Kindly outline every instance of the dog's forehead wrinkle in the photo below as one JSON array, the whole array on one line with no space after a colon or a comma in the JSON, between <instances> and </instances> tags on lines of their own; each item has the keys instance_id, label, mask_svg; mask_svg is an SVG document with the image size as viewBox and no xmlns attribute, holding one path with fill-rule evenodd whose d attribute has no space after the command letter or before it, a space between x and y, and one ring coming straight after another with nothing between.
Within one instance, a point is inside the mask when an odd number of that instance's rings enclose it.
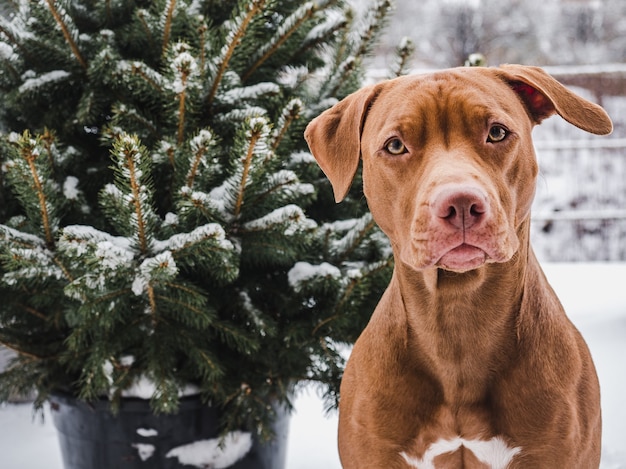
<instances>
[{"instance_id":1,"label":"dog's forehead wrinkle","mask_svg":"<svg viewBox=\"0 0 626 469\"><path fill-rule=\"evenodd\" d=\"M440 80L427 76L418 76L407 82L399 82L380 96L376 103L382 108L386 108L384 124L398 126L397 131L406 137L411 137L421 143L433 138L441 139L446 147L450 147L453 134L457 133L464 136L482 135L491 123L509 124L512 110L503 108L489 93L488 89L483 86L453 75L442 74Z\"/></svg>"}]
</instances>

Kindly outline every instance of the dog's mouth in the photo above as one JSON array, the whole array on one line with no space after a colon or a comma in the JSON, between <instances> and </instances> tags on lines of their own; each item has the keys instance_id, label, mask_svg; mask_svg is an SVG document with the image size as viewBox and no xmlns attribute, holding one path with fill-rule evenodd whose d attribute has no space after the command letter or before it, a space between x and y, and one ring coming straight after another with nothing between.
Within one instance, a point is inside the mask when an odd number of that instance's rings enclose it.
<instances>
[{"instance_id":1,"label":"dog's mouth","mask_svg":"<svg viewBox=\"0 0 626 469\"><path fill-rule=\"evenodd\" d=\"M475 246L464 243L448 251L436 262L436 266L444 269L456 272L464 272L475 269L486 263L489 257L484 250Z\"/></svg>"}]
</instances>

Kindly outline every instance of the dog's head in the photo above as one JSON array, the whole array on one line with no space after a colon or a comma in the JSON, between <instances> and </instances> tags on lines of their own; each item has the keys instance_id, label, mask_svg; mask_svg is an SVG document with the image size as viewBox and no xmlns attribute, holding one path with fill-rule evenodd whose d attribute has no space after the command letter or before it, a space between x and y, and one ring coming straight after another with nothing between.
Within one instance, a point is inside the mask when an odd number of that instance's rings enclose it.
<instances>
[{"instance_id":1,"label":"dog's head","mask_svg":"<svg viewBox=\"0 0 626 469\"><path fill-rule=\"evenodd\" d=\"M313 154L332 185L337 202L341 201L348 191L361 159L363 163L364 192L375 220L391 240L397 258L417 269L438 267L461 272L476 268L487 262L507 262L519 248L518 228L528 217L534 193L537 165L531 138L532 128L550 115L558 114L575 126L596 134L609 134L612 129L611 121L602 108L574 94L539 68L513 65L497 68L458 68L425 75L406 76L367 87L352 94L313 120L306 129L305 137Z\"/></svg>"}]
</instances>

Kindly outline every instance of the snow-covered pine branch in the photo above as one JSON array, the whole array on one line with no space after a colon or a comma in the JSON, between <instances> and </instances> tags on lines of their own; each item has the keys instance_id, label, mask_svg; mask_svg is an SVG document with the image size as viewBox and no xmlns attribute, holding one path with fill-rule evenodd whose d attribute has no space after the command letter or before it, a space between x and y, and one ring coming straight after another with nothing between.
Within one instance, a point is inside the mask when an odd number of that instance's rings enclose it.
<instances>
[{"instance_id":1,"label":"snow-covered pine branch","mask_svg":"<svg viewBox=\"0 0 626 469\"><path fill-rule=\"evenodd\" d=\"M267 115L267 111L264 107L256 106L245 106L244 108L238 109L234 109L217 117L216 120L223 123L234 123L243 121L254 118L263 117Z\"/></svg>"},{"instance_id":2,"label":"snow-covered pine branch","mask_svg":"<svg viewBox=\"0 0 626 469\"><path fill-rule=\"evenodd\" d=\"M46 5L62 33L72 53L81 66L85 69L87 68L87 63L78 47L77 43L80 35L79 31L72 18L67 12L63 5L64 1L55 2L55 0L39 0L42 5Z\"/></svg>"},{"instance_id":3,"label":"snow-covered pine branch","mask_svg":"<svg viewBox=\"0 0 626 469\"><path fill-rule=\"evenodd\" d=\"M232 216L236 218L240 215L244 202L245 193L247 188L254 180L256 169L262 167L264 163L270 160L273 153L268 145L268 141L270 134L270 128L268 120L262 117L257 117L249 120L239 130L234 150L240 155L237 159L237 164L236 177L238 181L238 187L235 188L237 194Z\"/></svg>"},{"instance_id":4,"label":"snow-covered pine branch","mask_svg":"<svg viewBox=\"0 0 626 469\"><path fill-rule=\"evenodd\" d=\"M44 73L38 76L31 76L28 74L22 75L26 78L23 83L19 88L19 93L27 95L37 93L45 93L52 86L67 79L71 76L69 72L62 70L55 70L50 72Z\"/></svg>"},{"instance_id":5,"label":"snow-covered pine branch","mask_svg":"<svg viewBox=\"0 0 626 469\"><path fill-rule=\"evenodd\" d=\"M279 170L270 174L269 173L263 181L254 197L250 199L250 203L259 208L296 203L303 204L314 197L315 193L315 187L309 183L302 183L295 172L291 170Z\"/></svg>"},{"instance_id":6,"label":"snow-covered pine branch","mask_svg":"<svg viewBox=\"0 0 626 469\"><path fill-rule=\"evenodd\" d=\"M66 294L72 298L83 301L88 298L100 295L111 287L111 278L121 278L134 267L136 253L127 237L113 236L90 226L72 225L64 228L58 244L58 250L69 262L69 266L76 275L75 279L65 288Z\"/></svg>"},{"instance_id":7,"label":"snow-covered pine branch","mask_svg":"<svg viewBox=\"0 0 626 469\"><path fill-rule=\"evenodd\" d=\"M294 12L282 22L280 26L276 31L273 37L258 49L251 59L249 68L243 73L242 78L244 82L266 61L274 54L305 21L312 17L317 9L316 3L311 1L303 4Z\"/></svg>"},{"instance_id":8,"label":"snow-covered pine branch","mask_svg":"<svg viewBox=\"0 0 626 469\"><path fill-rule=\"evenodd\" d=\"M398 77L407 74L408 72L407 68L409 64L409 61L415 50L415 45L409 37L404 36L396 48L394 62L390 68L390 78Z\"/></svg>"},{"instance_id":9,"label":"snow-covered pine branch","mask_svg":"<svg viewBox=\"0 0 626 469\"><path fill-rule=\"evenodd\" d=\"M283 109L275 126L272 136L273 140L272 144L272 148L276 150L287 133L292 122L300 117L300 113L303 107L303 102L298 98L294 98L287 103L287 104Z\"/></svg>"},{"instance_id":10,"label":"snow-covered pine branch","mask_svg":"<svg viewBox=\"0 0 626 469\"><path fill-rule=\"evenodd\" d=\"M35 222L34 228L40 231L49 247L53 247L59 223L58 213L62 207L63 199L60 185L53 180L53 164L45 147L40 138L32 138L29 132L25 131L17 140L11 149L12 155L3 165L3 169L6 173L9 182L20 201L30 220Z\"/></svg>"},{"instance_id":11,"label":"snow-covered pine branch","mask_svg":"<svg viewBox=\"0 0 626 469\"><path fill-rule=\"evenodd\" d=\"M224 92L219 95L218 99L221 104L227 104L231 105L240 103L244 101L256 100L263 96L272 95L276 95L280 92L280 88L276 83L270 82L262 82L253 85L241 87L237 87Z\"/></svg>"},{"instance_id":12,"label":"snow-covered pine branch","mask_svg":"<svg viewBox=\"0 0 626 469\"><path fill-rule=\"evenodd\" d=\"M191 248L195 245L208 241L217 248L224 250L232 250L233 246L231 242L226 239L224 230L221 225L214 223L211 223L197 227L189 233L178 233L172 236L168 239L164 241L156 241L153 247L156 252L172 251L176 255L181 251Z\"/></svg>"},{"instance_id":13,"label":"snow-covered pine branch","mask_svg":"<svg viewBox=\"0 0 626 469\"><path fill-rule=\"evenodd\" d=\"M200 88L201 84L196 81L199 76L199 68L194 56L189 52L190 46L182 41L175 44L172 48L173 59L171 60L170 69L172 73L168 87L176 94L176 98L179 104L176 114L176 119L178 123L177 141L179 145L183 143L184 139L184 132L186 124L186 110L188 106L187 102L189 101L188 90L195 88Z\"/></svg>"},{"instance_id":14,"label":"snow-covered pine branch","mask_svg":"<svg viewBox=\"0 0 626 469\"><path fill-rule=\"evenodd\" d=\"M314 229L317 225L315 221L306 217L302 209L296 205L290 204L275 210L262 217L246 223L242 226L243 230L247 233L259 231L281 232L286 236L290 236L300 231Z\"/></svg>"},{"instance_id":15,"label":"snow-covered pine branch","mask_svg":"<svg viewBox=\"0 0 626 469\"><path fill-rule=\"evenodd\" d=\"M162 45L161 49L163 54L164 54L169 44L170 36L172 25L172 19L175 13L177 6L177 0L167 0L164 6L163 12L161 14L159 19L159 23L160 29L162 33Z\"/></svg>"},{"instance_id":16,"label":"snow-covered pine branch","mask_svg":"<svg viewBox=\"0 0 626 469\"><path fill-rule=\"evenodd\" d=\"M223 228L218 223L211 223L197 227L188 233L178 233L163 241L154 241L153 246L153 252L169 252L175 262L176 259L180 265L187 268L194 268L201 266L215 278L225 282L233 281L239 273L237 260L239 253L231 241L226 238Z\"/></svg>"},{"instance_id":17,"label":"snow-covered pine branch","mask_svg":"<svg viewBox=\"0 0 626 469\"><path fill-rule=\"evenodd\" d=\"M227 221L231 219L232 208L234 204L235 199L229 195L227 188L230 184L225 183L213 189L208 193L201 191L191 191L188 186L183 186L178 193L177 205L178 223L190 220L198 219L215 221L216 220Z\"/></svg>"},{"instance_id":18,"label":"snow-covered pine branch","mask_svg":"<svg viewBox=\"0 0 626 469\"><path fill-rule=\"evenodd\" d=\"M210 62L210 69L214 70L213 74L212 84L208 94L207 103L211 105L216 95L221 82L236 48L240 43L248 27L255 16L261 12L266 0L254 0L248 3L248 8L238 12L235 9L235 15L231 20L224 23L224 27L228 29L225 41L219 53Z\"/></svg>"},{"instance_id":19,"label":"snow-covered pine branch","mask_svg":"<svg viewBox=\"0 0 626 469\"><path fill-rule=\"evenodd\" d=\"M158 223L159 218L154 211L152 204L154 188L151 177L151 161L147 154L146 148L142 146L136 137L125 134L115 141L112 153L115 176L115 186L109 185L99 194L102 206L112 219L117 219L116 224L121 233L132 237L138 248L143 253L148 253L154 236L153 231Z\"/></svg>"},{"instance_id":20,"label":"snow-covered pine branch","mask_svg":"<svg viewBox=\"0 0 626 469\"><path fill-rule=\"evenodd\" d=\"M211 130L207 128L201 130L193 137L189 141L189 148L191 151L188 155L186 160L180 163L186 165L181 169L188 168L186 172L182 187L186 188L187 192L194 189L199 188L200 184L205 183L221 173L222 168L217 159L212 152L217 143L217 139Z\"/></svg>"},{"instance_id":21,"label":"snow-covered pine branch","mask_svg":"<svg viewBox=\"0 0 626 469\"><path fill-rule=\"evenodd\" d=\"M65 273L55 261L54 253L48 249L44 240L37 236L25 233L5 225L0 224L0 258L5 267L1 282L12 286L19 285L26 280L36 279L44 282L49 279L61 279L65 277Z\"/></svg>"},{"instance_id":22,"label":"snow-covered pine branch","mask_svg":"<svg viewBox=\"0 0 626 469\"><path fill-rule=\"evenodd\" d=\"M331 253L334 258L340 260L350 258L353 251L362 248L362 243L368 236L375 229L376 225L369 211L361 217L355 221L354 225L350 228L344 236L340 239L331 243Z\"/></svg>"},{"instance_id":23,"label":"snow-covered pine branch","mask_svg":"<svg viewBox=\"0 0 626 469\"><path fill-rule=\"evenodd\" d=\"M108 260L103 263L104 267L114 270L120 267L128 266L131 260L135 257L135 253L128 238L119 236L114 236L108 233L86 225L70 225L63 228L59 242L58 249L70 258L74 258L78 259L83 256L93 254L99 251L105 253L106 249L112 247L117 254L117 261L115 255L106 255Z\"/></svg>"},{"instance_id":24,"label":"snow-covered pine branch","mask_svg":"<svg viewBox=\"0 0 626 469\"><path fill-rule=\"evenodd\" d=\"M346 79L348 78L358 65L356 58L352 54L345 59L346 60L341 61L335 70L333 70L331 75L328 80L324 85L322 89L323 95L324 97L328 97L336 95L345 83Z\"/></svg>"},{"instance_id":25,"label":"snow-covered pine branch","mask_svg":"<svg viewBox=\"0 0 626 469\"><path fill-rule=\"evenodd\" d=\"M352 39L355 46L352 53L355 57L363 57L369 52L374 44L373 40L381 31L388 13L393 7L393 0L375 0L373 4L372 8L368 9L365 16L362 21L360 27L355 29L352 34Z\"/></svg>"},{"instance_id":26,"label":"snow-covered pine branch","mask_svg":"<svg viewBox=\"0 0 626 469\"><path fill-rule=\"evenodd\" d=\"M2 37L6 38L7 41L1 41L4 43L11 46L11 56L15 53L13 46L21 47L25 40L31 40L36 37L24 27L24 23L21 21L11 21L4 15L0 15L0 33L2 33Z\"/></svg>"},{"instance_id":27,"label":"snow-covered pine branch","mask_svg":"<svg viewBox=\"0 0 626 469\"><path fill-rule=\"evenodd\" d=\"M179 271L171 252L166 249L153 257L149 257L143 260L139 266L137 274L132 284L133 293L138 296L145 292L150 285L155 281L170 281L174 280Z\"/></svg>"},{"instance_id":28,"label":"snow-covered pine branch","mask_svg":"<svg viewBox=\"0 0 626 469\"><path fill-rule=\"evenodd\" d=\"M166 86L166 81L162 74L152 68L143 62L135 60L131 61L127 60L119 60L116 65L116 71L128 80L133 76L140 78L141 79L135 81L142 81L153 89L159 92Z\"/></svg>"},{"instance_id":29,"label":"snow-covered pine branch","mask_svg":"<svg viewBox=\"0 0 626 469\"><path fill-rule=\"evenodd\" d=\"M141 110L133 106L122 104L114 104L111 110L112 118L103 129L103 138L111 144L129 132L127 131L132 129L143 138L158 136L158 124L154 121L146 116Z\"/></svg>"},{"instance_id":30,"label":"snow-covered pine branch","mask_svg":"<svg viewBox=\"0 0 626 469\"><path fill-rule=\"evenodd\" d=\"M316 280L330 278L328 279L336 280L340 279L342 275L339 268L326 262L318 265L313 265L307 262L302 261L295 263L288 273L289 286L295 291L299 291L310 282Z\"/></svg>"},{"instance_id":31,"label":"snow-covered pine branch","mask_svg":"<svg viewBox=\"0 0 626 469\"><path fill-rule=\"evenodd\" d=\"M302 48L306 48L316 44L323 43L329 37L334 34L339 30L346 27L347 23L347 19L344 13L338 9L328 8L322 11L324 19L322 22L311 29L303 40Z\"/></svg>"}]
</instances>

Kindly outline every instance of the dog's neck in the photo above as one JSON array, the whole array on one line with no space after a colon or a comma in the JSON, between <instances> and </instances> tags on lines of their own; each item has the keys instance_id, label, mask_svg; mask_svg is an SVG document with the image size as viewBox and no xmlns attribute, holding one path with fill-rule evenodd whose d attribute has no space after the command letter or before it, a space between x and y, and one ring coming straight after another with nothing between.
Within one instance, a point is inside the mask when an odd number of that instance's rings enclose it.
<instances>
[{"instance_id":1,"label":"dog's neck","mask_svg":"<svg viewBox=\"0 0 626 469\"><path fill-rule=\"evenodd\" d=\"M514 358L517 326L520 320L519 314L523 300L526 271L531 254L529 244L529 222L525 221L519 228L520 248L511 260L503 264L487 264L478 269L463 273L455 273L437 269L417 271L401 263L396 265L392 284L400 297L408 326L407 346L430 360L429 366L438 379L449 402L470 403L484 398L488 386L489 376L494 370L506 367ZM407 290L418 294L403 295Z\"/></svg>"}]
</instances>

